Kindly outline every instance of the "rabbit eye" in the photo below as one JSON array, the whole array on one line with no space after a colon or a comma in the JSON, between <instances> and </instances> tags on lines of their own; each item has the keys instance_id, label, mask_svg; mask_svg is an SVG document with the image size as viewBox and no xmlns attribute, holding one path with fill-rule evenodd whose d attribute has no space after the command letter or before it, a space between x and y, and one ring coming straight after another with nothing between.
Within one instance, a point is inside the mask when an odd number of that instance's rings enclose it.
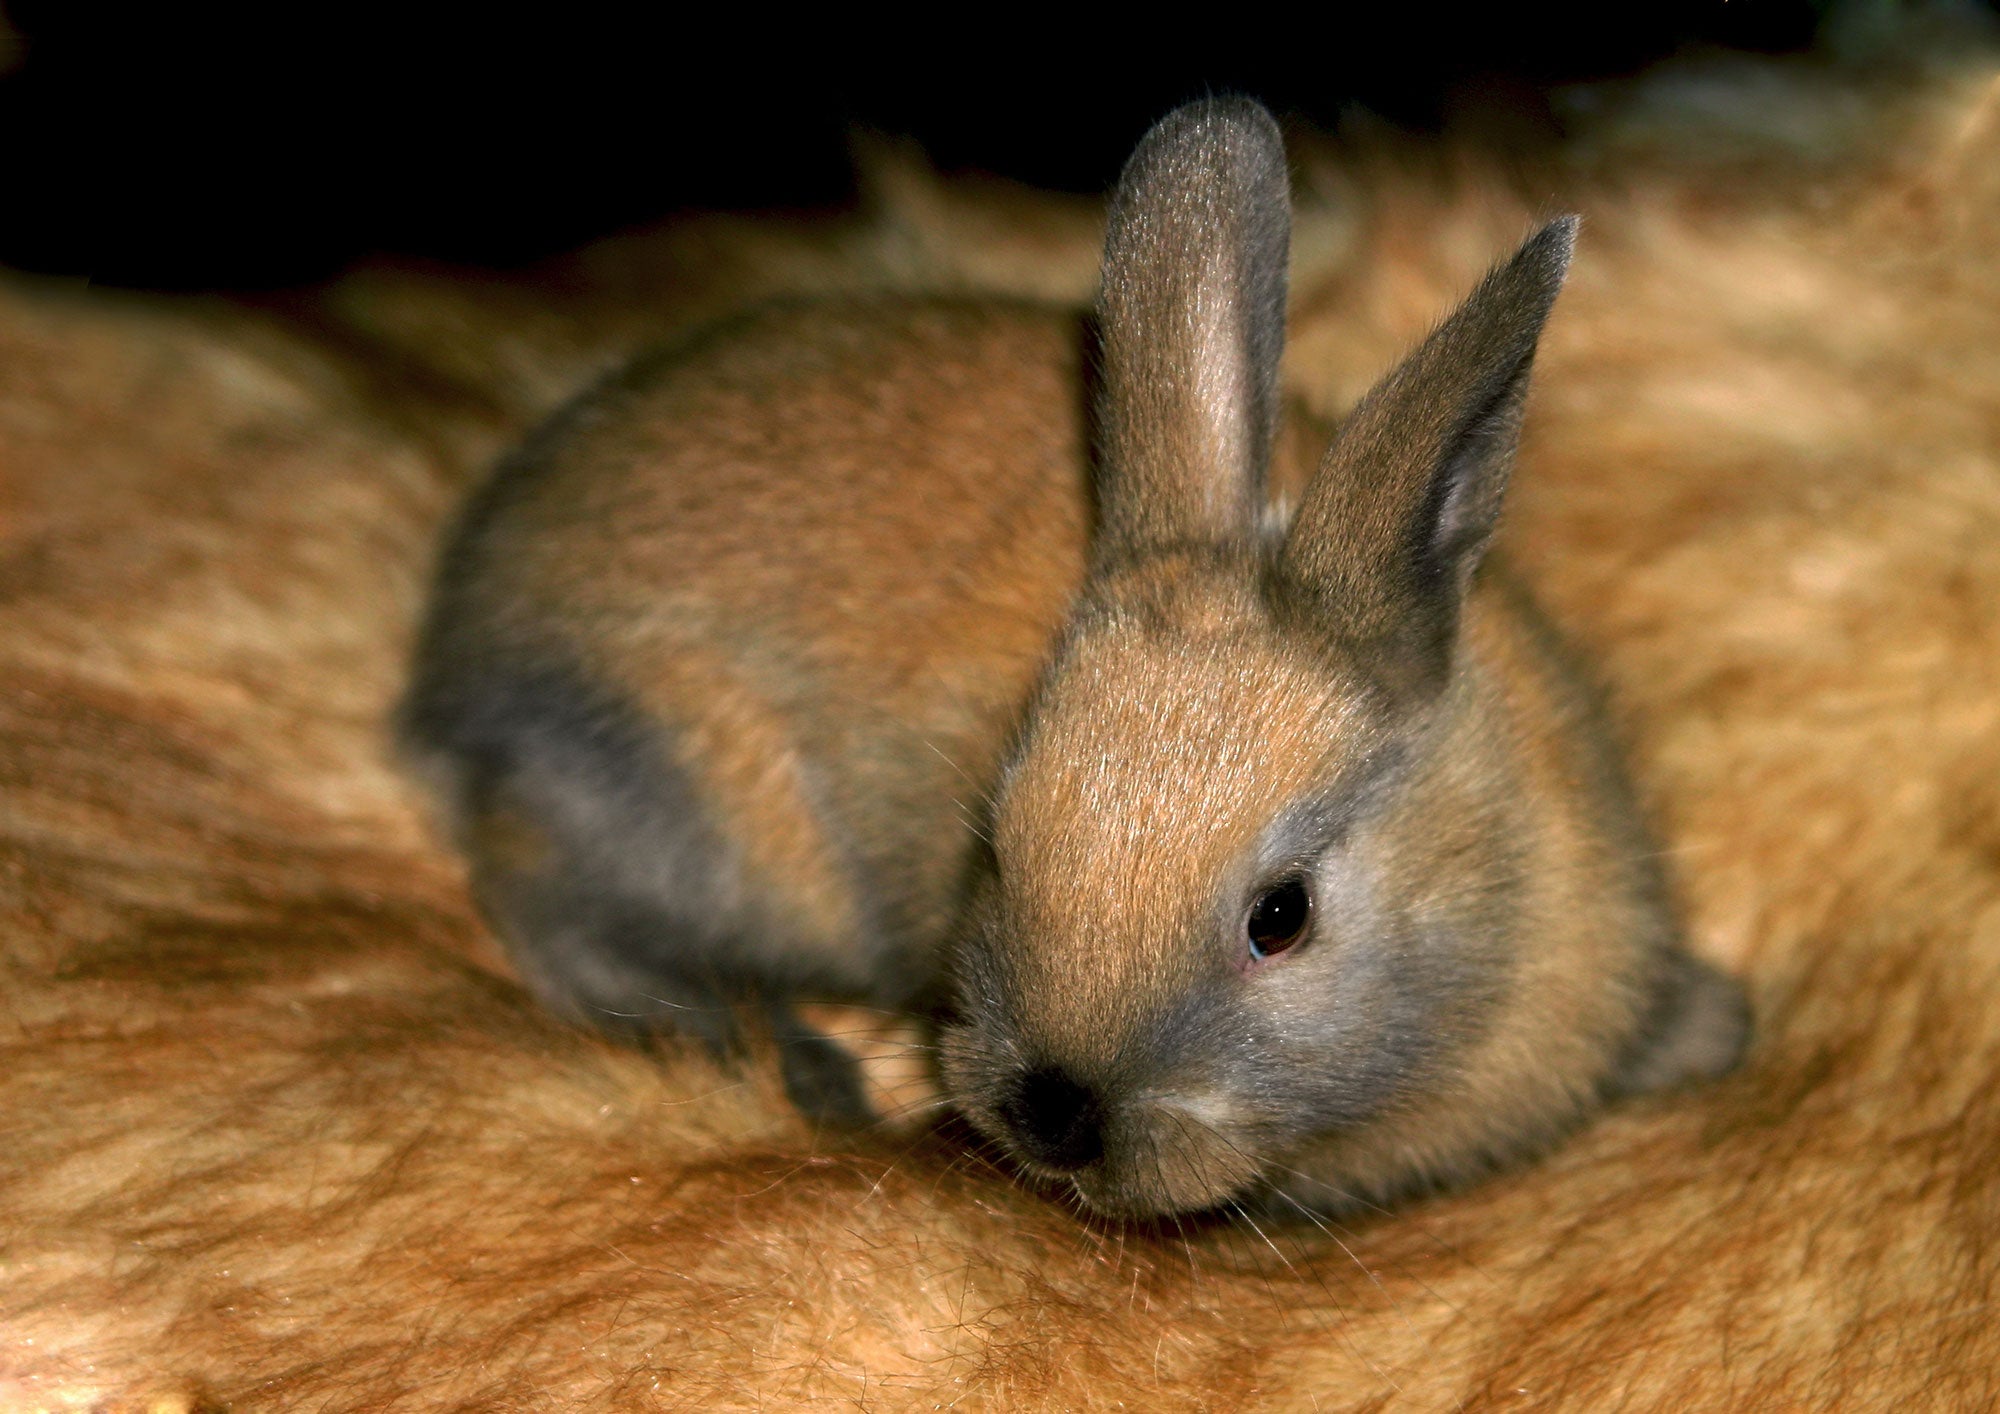
<instances>
[{"instance_id":1,"label":"rabbit eye","mask_svg":"<svg viewBox=\"0 0 2000 1414\"><path fill-rule=\"evenodd\" d=\"M1301 940L1310 918L1311 898L1304 879L1289 878L1267 889L1253 903L1246 925L1246 932L1253 957L1263 958L1285 951Z\"/></svg>"}]
</instances>

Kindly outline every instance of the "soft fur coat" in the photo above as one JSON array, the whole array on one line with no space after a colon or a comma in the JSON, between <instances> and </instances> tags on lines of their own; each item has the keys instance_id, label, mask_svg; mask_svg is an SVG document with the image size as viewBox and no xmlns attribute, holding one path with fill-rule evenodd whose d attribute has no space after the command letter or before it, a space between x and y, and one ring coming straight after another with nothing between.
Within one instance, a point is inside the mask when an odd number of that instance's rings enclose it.
<instances>
[{"instance_id":1,"label":"soft fur coat","mask_svg":"<svg viewBox=\"0 0 2000 1414\"><path fill-rule=\"evenodd\" d=\"M280 306L136 299L11 278L0 284L0 1399L3 1409L1216 1408L1623 1410L1978 1407L2000 1396L1992 1301L2000 1264L2000 56L1964 36L1856 75L1827 62L1690 66L1577 96L1576 139L1532 162L1310 138L1295 145L1299 203L1288 385L1334 417L1543 212L1586 214L1573 280L1548 331L1503 545L1604 679L1680 879L1693 946L1749 980L1761 1031L1746 1068L1716 1088L1620 1109L1541 1165L1343 1228L1107 1230L1023 1191L958 1137L864 1140L816 1135L782 1102L770 1063L621 1048L544 1016L511 980L386 733L439 524L483 465L563 395L634 347L773 291L990 290L1080 302L1095 279L1099 214L1089 203L931 177L903 154L875 153L865 211L816 223L705 219L606 243L522 281L370 270Z\"/></svg>"}]
</instances>

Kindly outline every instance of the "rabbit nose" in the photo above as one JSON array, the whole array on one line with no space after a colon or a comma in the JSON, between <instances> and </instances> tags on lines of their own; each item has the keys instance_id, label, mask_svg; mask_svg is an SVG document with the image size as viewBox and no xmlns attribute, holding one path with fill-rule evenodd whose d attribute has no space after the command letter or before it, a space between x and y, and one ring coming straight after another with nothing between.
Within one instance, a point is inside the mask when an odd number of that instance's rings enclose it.
<instances>
[{"instance_id":1,"label":"rabbit nose","mask_svg":"<svg viewBox=\"0 0 2000 1414\"><path fill-rule=\"evenodd\" d=\"M1023 1073L998 1107L999 1116L1011 1130L1021 1151L1035 1163L1063 1172L1074 1172L1087 1166L1103 1155L1102 1115L1096 1094L1059 1068L1046 1066Z\"/></svg>"}]
</instances>

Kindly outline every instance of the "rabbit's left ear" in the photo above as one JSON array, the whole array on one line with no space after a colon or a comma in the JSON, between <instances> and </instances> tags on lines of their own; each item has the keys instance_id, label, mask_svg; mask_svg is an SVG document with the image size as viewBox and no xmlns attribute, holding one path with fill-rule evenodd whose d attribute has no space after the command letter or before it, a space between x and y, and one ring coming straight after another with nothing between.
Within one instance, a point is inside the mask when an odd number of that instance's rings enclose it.
<instances>
[{"instance_id":1,"label":"rabbit's left ear","mask_svg":"<svg viewBox=\"0 0 2000 1414\"><path fill-rule=\"evenodd\" d=\"M1184 543L1229 543L1248 535L1256 523L1277 415L1278 364L1283 347L1290 218L1288 175L1281 136L1270 114L1249 99L1219 99L1186 104L1155 124L1134 151L1111 198L1099 305L1099 555L1114 557Z\"/></svg>"},{"instance_id":2,"label":"rabbit's left ear","mask_svg":"<svg viewBox=\"0 0 2000 1414\"><path fill-rule=\"evenodd\" d=\"M1282 572L1345 638L1378 645L1393 654L1397 677L1419 687L1437 687L1449 669L1461 601L1497 522L1518 435L1530 370L1540 334L1567 271L1578 222L1567 216L1546 226L1488 275L1460 307L1353 410L1301 500L1279 563Z\"/></svg>"}]
</instances>

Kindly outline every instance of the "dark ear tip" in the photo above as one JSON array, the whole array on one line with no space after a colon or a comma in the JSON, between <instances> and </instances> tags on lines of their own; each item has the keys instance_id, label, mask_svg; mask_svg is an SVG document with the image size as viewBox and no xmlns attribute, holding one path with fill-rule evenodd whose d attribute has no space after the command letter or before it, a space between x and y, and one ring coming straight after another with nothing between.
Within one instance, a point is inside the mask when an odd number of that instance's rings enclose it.
<instances>
[{"instance_id":1,"label":"dark ear tip","mask_svg":"<svg viewBox=\"0 0 2000 1414\"><path fill-rule=\"evenodd\" d=\"M1534 272L1552 296L1561 287L1572 259L1582 218L1574 213L1561 216L1547 223L1524 243L1511 263L1515 268Z\"/></svg>"},{"instance_id":2,"label":"dark ear tip","mask_svg":"<svg viewBox=\"0 0 2000 1414\"><path fill-rule=\"evenodd\" d=\"M1262 103L1246 95L1222 95L1201 100L1187 106L1201 108L1213 121L1233 127L1247 129L1274 142L1281 142L1279 127L1274 117Z\"/></svg>"},{"instance_id":3,"label":"dark ear tip","mask_svg":"<svg viewBox=\"0 0 2000 1414\"><path fill-rule=\"evenodd\" d=\"M1262 103L1243 95L1226 95L1194 100L1181 105L1157 121L1141 141L1139 152L1157 147L1208 146L1248 146L1269 153L1275 153L1282 162L1283 138L1276 121Z\"/></svg>"},{"instance_id":4,"label":"dark ear tip","mask_svg":"<svg viewBox=\"0 0 2000 1414\"><path fill-rule=\"evenodd\" d=\"M1536 242L1546 241L1559 245L1566 256L1572 251L1582 223L1582 216L1577 213L1567 213L1553 219L1544 225L1532 240Z\"/></svg>"}]
</instances>

